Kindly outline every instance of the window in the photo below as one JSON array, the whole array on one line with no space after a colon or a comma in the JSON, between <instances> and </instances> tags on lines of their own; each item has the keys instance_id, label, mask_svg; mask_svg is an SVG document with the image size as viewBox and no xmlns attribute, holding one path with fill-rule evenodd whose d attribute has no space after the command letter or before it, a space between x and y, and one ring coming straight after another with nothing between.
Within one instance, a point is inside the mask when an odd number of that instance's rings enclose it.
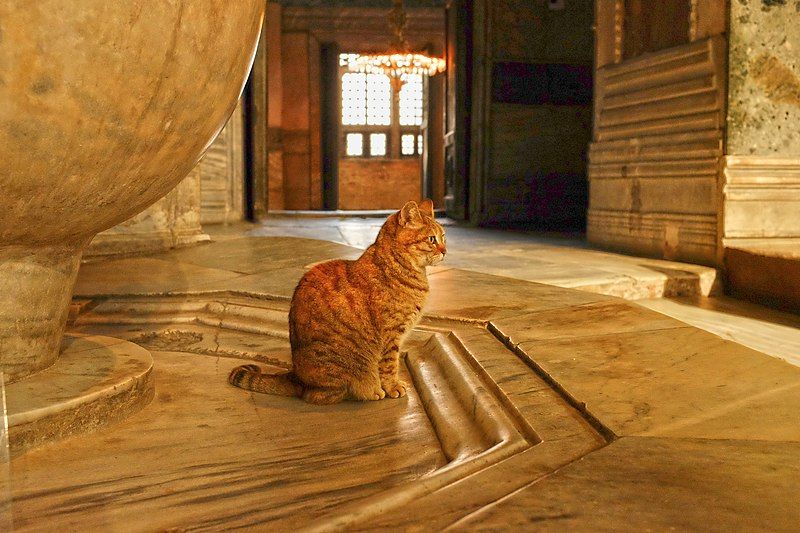
<instances>
[{"instance_id":1,"label":"window","mask_svg":"<svg viewBox=\"0 0 800 533\"><path fill-rule=\"evenodd\" d=\"M421 155L423 151L424 145L423 135L419 134L415 135L411 134L403 134L401 137L401 154L405 156Z\"/></svg>"},{"instance_id":2,"label":"window","mask_svg":"<svg viewBox=\"0 0 800 533\"><path fill-rule=\"evenodd\" d=\"M382 74L370 74L347 72L346 67L353 54L341 54L339 59L341 83L341 121L343 142L343 155L347 157L415 157L421 155L424 146L420 128L423 119L424 91L422 75L407 76L397 95L389 78Z\"/></svg>"},{"instance_id":3,"label":"window","mask_svg":"<svg viewBox=\"0 0 800 533\"><path fill-rule=\"evenodd\" d=\"M359 133L348 133L346 137L346 154L349 156L363 156L363 134Z\"/></svg>"},{"instance_id":4,"label":"window","mask_svg":"<svg viewBox=\"0 0 800 533\"><path fill-rule=\"evenodd\" d=\"M387 135L384 133L371 133L370 136L370 156L386 156L386 141Z\"/></svg>"},{"instance_id":5,"label":"window","mask_svg":"<svg viewBox=\"0 0 800 533\"><path fill-rule=\"evenodd\" d=\"M407 77L406 81L400 91L399 98L399 121L401 126L419 126L422 124L423 110L423 87L421 75L412 75Z\"/></svg>"}]
</instances>

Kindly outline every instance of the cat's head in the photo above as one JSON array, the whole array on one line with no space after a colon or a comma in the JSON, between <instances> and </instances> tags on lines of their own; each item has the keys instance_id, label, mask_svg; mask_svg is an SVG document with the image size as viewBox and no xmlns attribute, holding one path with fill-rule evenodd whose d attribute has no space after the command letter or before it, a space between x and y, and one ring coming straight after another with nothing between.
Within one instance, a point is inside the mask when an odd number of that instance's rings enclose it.
<instances>
[{"instance_id":1,"label":"cat's head","mask_svg":"<svg viewBox=\"0 0 800 533\"><path fill-rule=\"evenodd\" d=\"M413 201L409 201L396 213L390 217L389 222L395 226L394 237L394 245L415 264L421 267L436 265L443 260L447 251L446 246L446 240L444 228L434 220L433 205L431 200L427 199L418 204Z\"/></svg>"}]
</instances>

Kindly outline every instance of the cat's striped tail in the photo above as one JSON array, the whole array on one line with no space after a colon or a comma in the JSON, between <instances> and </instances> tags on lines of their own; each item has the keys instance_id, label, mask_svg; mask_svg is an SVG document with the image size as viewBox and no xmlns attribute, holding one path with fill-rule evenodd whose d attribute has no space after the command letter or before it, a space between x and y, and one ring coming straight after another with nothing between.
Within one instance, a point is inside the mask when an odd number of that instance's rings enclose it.
<instances>
[{"instance_id":1,"label":"cat's striped tail","mask_svg":"<svg viewBox=\"0 0 800 533\"><path fill-rule=\"evenodd\" d=\"M236 367L231 372L228 379L229 383L237 387L255 392L286 396L294 396L299 397L303 395L304 388L295 377L292 372L281 374L265 374L261 372L261 368L254 364L249 364Z\"/></svg>"}]
</instances>

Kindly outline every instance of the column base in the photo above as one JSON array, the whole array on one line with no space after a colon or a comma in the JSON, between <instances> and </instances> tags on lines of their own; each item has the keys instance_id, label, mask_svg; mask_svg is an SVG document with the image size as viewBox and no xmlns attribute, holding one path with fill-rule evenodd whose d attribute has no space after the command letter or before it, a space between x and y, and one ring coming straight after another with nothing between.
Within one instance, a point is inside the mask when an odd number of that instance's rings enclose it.
<instances>
[{"instance_id":1,"label":"column base","mask_svg":"<svg viewBox=\"0 0 800 533\"><path fill-rule=\"evenodd\" d=\"M84 245L33 246L7 245L0 247L0 368L6 383L17 381L52 365L57 359L82 251Z\"/></svg>"},{"instance_id":2,"label":"column base","mask_svg":"<svg viewBox=\"0 0 800 533\"><path fill-rule=\"evenodd\" d=\"M34 375L5 387L11 454L15 456L37 446L75 434L88 431L133 414L149 403L154 394L154 384L151 374L153 362L150 352L130 342L103 336L66 334L64 338L64 349L56 362L48 368Z\"/></svg>"}]
</instances>

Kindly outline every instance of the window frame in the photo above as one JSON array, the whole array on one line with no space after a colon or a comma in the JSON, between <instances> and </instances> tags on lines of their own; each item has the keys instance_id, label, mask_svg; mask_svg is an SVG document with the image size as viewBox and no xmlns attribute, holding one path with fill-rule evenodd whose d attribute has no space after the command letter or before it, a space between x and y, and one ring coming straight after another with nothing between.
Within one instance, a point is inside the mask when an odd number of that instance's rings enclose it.
<instances>
[{"instance_id":1,"label":"window frame","mask_svg":"<svg viewBox=\"0 0 800 533\"><path fill-rule=\"evenodd\" d=\"M400 125L400 98L399 89L390 81L391 98L390 103L390 125L347 125L343 124L344 107L342 86L343 82L343 75L350 72L347 67L340 64L338 72L340 92L339 115L338 119L340 144L339 158L348 160L361 159L377 160L386 159L401 159L420 158L423 150L419 150L417 139L422 132L422 125ZM386 135L386 155L378 156L371 156L370 136L374 133L382 133ZM348 155L346 143L347 135L353 133L361 133L363 150L362 155ZM402 155L401 144L402 135L413 134L415 138L415 154ZM422 101L423 115L426 103L426 98L423 81Z\"/></svg>"}]
</instances>

